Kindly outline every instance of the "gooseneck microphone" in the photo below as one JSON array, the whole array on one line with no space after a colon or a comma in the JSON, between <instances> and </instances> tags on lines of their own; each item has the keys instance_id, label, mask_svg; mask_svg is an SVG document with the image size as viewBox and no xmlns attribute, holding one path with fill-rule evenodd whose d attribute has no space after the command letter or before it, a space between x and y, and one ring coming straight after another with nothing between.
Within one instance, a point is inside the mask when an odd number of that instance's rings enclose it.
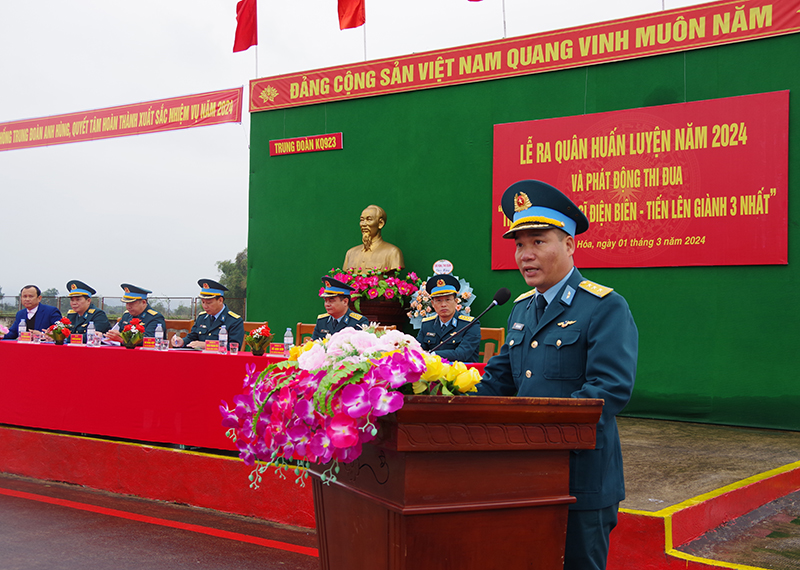
<instances>
[{"instance_id":1,"label":"gooseneck microphone","mask_svg":"<svg viewBox=\"0 0 800 570\"><path fill-rule=\"evenodd\" d=\"M462 334L475 324L486 313L495 306L503 305L510 299L511 293L508 288L503 287L496 292L492 301L487 308L470 322L467 326L448 336L429 352L433 352L454 338Z\"/></svg>"}]
</instances>

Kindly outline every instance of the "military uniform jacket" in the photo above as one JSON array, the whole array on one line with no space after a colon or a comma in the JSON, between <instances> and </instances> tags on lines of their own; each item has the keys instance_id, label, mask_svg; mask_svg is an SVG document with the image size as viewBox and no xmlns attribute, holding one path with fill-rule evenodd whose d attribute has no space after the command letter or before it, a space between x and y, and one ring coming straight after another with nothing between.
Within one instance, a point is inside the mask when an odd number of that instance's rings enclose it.
<instances>
[{"instance_id":1,"label":"military uniform jacket","mask_svg":"<svg viewBox=\"0 0 800 570\"><path fill-rule=\"evenodd\" d=\"M151 338L155 337L155 332L158 324L161 324L164 334L164 338L167 338L166 324L165 319L162 314L152 309L148 303L144 311L136 317L134 317L127 311L124 312L118 324L120 332L133 318L138 318L145 324L145 336Z\"/></svg>"},{"instance_id":2,"label":"military uniform jacket","mask_svg":"<svg viewBox=\"0 0 800 570\"><path fill-rule=\"evenodd\" d=\"M536 323L536 308L532 291L519 297L516 301L508 321L508 334L499 354L493 357L486 366L483 378L477 387L479 395L574 398L600 398L605 401L601 417L597 425L596 446L594 450L577 450L570 453L570 492L578 501L569 508L579 510L602 509L625 499L621 449L615 416L627 405L633 389L638 355L638 331L625 299L612 290L584 280L576 269L545 311L540 322Z\"/></svg>"},{"instance_id":3,"label":"military uniform jacket","mask_svg":"<svg viewBox=\"0 0 800 570\"><path fill-rule=\"evenodd\" d=\"M326 313L319 315L312 336L312 340L317 340L325 338L329 334L334 334L348 327L354 328L358 330L369 325L369 320L364 316L349 310L339 322Z\"/></svg>"},{"instance_id":4,"label":"military uniform jacket","mask_svg":"<svg viewBox=\"0 0 800 570\"><path fill-rule=\"evenodd\" d=\"M84 342L86 342L86 335L88 324L93 321L96 332L103 333L107 332L112 327L104 311L98 309L91 303L89 307L83 316L72 310L68 310L67 317L72 323L70 327L71 334L82 334Z\"/></svg>"},{"instance_id":5,"label":"military uniform jacket","mask_svg":"<svg viewBox=\"0 0 800 570\"><path fill-rule=\"evenodd\" d=\"M474 323L468 331L452 338L454 334L474 321L474 317L457 313L444 330L437 314L423 319L417 338L423 349L429 352L446 338L451 339L440 348L435 351L436 354L450 361L472 362L479 362L479 348L481 337L479 321Z\"/></svg>"},{"instance_id":6,"label":"military uniform jacket","mask_svg":"<svg viewBox=\"0 0 800 570\"><path fill-rule=\"evenodd\" d=\"M216 318L214 318L203 311L198 315L190 332L184 339L184 347L194 341L218 340L220 326L225 325L228 337L228 342L235 342L242 346L244 337L244 322L241 316L229 310L226 304Z\"/></svg>"}]
</instances>

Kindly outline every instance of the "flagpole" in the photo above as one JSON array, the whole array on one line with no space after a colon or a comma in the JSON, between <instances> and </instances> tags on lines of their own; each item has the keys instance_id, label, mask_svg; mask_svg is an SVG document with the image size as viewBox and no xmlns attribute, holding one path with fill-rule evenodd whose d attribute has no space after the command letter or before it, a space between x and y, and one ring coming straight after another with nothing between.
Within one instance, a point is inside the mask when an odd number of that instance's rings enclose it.
<instances>
[{"instance_id":1,"label":"flagpole","mask_svg":"<svg viewBox=\"0 0 800 570\"><path fill-rule=\"evenodd\" d=\"M507 38L506 23L506 15L505 4L505 0L502 0L502 4L503 24L503 30L504 28L503 38Z\"/></svg>"},{"instance_id":2,"label":"flagpole","mask_svg":"<svg viewBox=\"0 0 800 570\"><path fill-rule=\"evenodd\" d=\"M363 41L364 57L364 61L367 61L367 50L366 29L366 23L364 23L363 26Z\"/></svg>"}]
</instances>

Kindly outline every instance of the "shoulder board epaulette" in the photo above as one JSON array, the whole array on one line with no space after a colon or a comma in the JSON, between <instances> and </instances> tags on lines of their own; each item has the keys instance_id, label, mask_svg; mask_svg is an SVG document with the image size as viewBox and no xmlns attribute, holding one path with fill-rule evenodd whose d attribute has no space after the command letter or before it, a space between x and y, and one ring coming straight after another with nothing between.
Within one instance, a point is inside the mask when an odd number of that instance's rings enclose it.
<instances>
[{"instance_id":1,"label":"shoulder board epaulette","mask_svg":"<svg viewBox=\"0 0 800 570\"><path fill-rule=\"evenodd\" d=\"M205 315L206 313L207 312L203 311L199 313L198 312L198 316Z\"/></svg>"},{"instance_id":2,"label":"shoulder board epaulette","mask_svg":"<svg viewBox=\"0 0 800 570\"><path fill-rule=\"evenodd\" d=\"M91 314L92 314L97 310L95 309L90 309L88 312Z\"/></svg>"},{"instance_id":3,"label":"shoulder board epaulette","mask_svg":"<svg viewBox=\"0 0 800 570\"><path fill-rule=\"evenodd\" d=\"M422 319L422 322L427 322L432 320L436 318L437 316L438 315L433 315Z\"/></svg>"},{"instance_id":4,"label":"shoulder board epaulette","mask_svg":"<svg viewBox=\"0 0 800 570\"><path fill-rule=\"evenodd\" d=\"M75 311L70 309L68 312L68 314L74 314L75 312Z\"/></svg>"},{"instance_id":5,"label":"shoulder board epaulette","mask_svg":"<svg viewBox=\"0 0 800 570\"><path fill-rule=\"evenodd\" d=\"M515 299L515 303L525 299L535 294L536 290L532 288L532 290L522 294Z\"/></svg>"},{"instance_id":6,"label":"shoulder board epaulette","mask_svg":"<svg viewBox=\"0 0 800 570\"><path fill-rule=\"evenodd\" d=\"M323 313L319 315L318 316L317 318L318 320L329 316L328 313Z\"/></svg>"},{"instance_id":7,"label":"shoulder board epaulette","mask_svg":"<svg viewBox=\"0 0 800 570\"><path fill-rule=\"evenodd\" d=\"M613 291L613 288L603 286L588 280L585 280L580 283L579 287L598 297L602 298L609 294L609 293Z\"/></svg>"},{"instance_id":8,"label":"shoulder board epaulette","mask_svg":"<svg viewBox=\"0 0 800 570\"><path fill-rule=\"evenodd\" d=\"M349 317L357 320L361 320L365 318L364 316L354 312L350 312L348 315Z\"/></svg>"},{"instance_id":9,"label":"shoulder board epaulette","mask_svg":"<svg viewBox=\"0 0 800 570\"><path fill-rule=\"evenodd\" d=\"M126 310L127 311L124 311L123 315L128 314L130 313Z\"/></svg>"},{"instance_id":10,"label":"shoulder board epaulette","mask_svg":"<svg viewBox=\"0 0 800 570\"><path fill-rule=\"evenodd\" d=\"M148 309L148 314L153 315L155 315L154 316L158 314L158 312L152 309Z\"/></svg>"},{"instance_id":11,"label":"shoulder board epaulette","mask_svg":"<svg viewBox=\"0 0 800 570\"><path fill-rule=\"evenodd\" d=\"M467 315L459 315L458 318L465 321L470 322L474 320L474 317Z\"/></svg>"},{"instance_id":12,"label":"shoulder board epaulette","mask_svg":"<svg viewBox=\"0 0 800 570\"><path fill-rule=\"evenodd\" d=\"M231 311L228 311L228 314L234 318L242 318L238 314Z\"/></svg>"}]
</instances>

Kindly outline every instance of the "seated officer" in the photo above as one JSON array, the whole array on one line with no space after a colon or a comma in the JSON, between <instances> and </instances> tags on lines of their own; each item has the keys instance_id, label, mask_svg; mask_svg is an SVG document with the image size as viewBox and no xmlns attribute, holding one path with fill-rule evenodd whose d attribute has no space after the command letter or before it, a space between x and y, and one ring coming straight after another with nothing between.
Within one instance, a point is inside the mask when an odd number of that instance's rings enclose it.
<instances>
[{"instance_id":1,"label":"seated officer","mask_svg":"<svg viewBox=\"0 0 800 570\"><path fill-rule=\"evenodd\" d=\"M86 335L87 328L89 323L93 321L96 332L101 333L106 332L112 327L104 311L96 308L93 304L91 298L97 291L92 288L83 282L76 280L72 280L67 283L68 295L71 309L67 312L67 317L72 323L70 327L71 334L82 334L84 342L87 340Z\"/></svg>"},{"instance_id":2,"label":"seated officer","mask_svg":"<svg viewBox=\"0 0 800 570\"><path fill-rule=\"evenodd\" d=\"M351 294L354 289L347 284L325 275L322 280L324 286L320 294L324 299L324 305L327 312L318 316L317 322L312 335L312 341L324 338L329 334L333 334L349 327L359 329L369 325L369 320L361 314L350 311Z\"/></svg>"},{"instance_id":3,"label":"seated officer","mask_svg":"<svg viewBox=\"0 0 800 570\"><path fill-rule=\"evenodd\" d=\"M228 336L228 342L235 342L242 346L244 337L244 322L241 316L229 310L225 303L224 294L228 289L216 281L201 278L198 282L201 288L200 297L204 311L198 315L190 332L185 339L176 334L172 340L173 346L191 348L199 350L204 349L206 340L218 340L220 327L225 325Z\"/></svg>"},{"instance_id":4,"label":"seated officer","mask_svg":"<svg viewBox=\"0 0 800 570\"><path fill-rule=\"evenodd\" d=\"M435 275L426 282L426 290L431 297L433 307L437 314L423 319L417 338L424 350L431 351L443 341L447 339L444 345L434 351L436 355L451 361L474 362L479 361L479 347L481 338L480 324L477 320L465 333L455 334L474 321L474 317L463 314L457 314L457 297L460 287L459 281L451 275Z\"/></svg>"},{"instance_id":5,"label":"seated officer","mask_svg":"<svg viewBox=\"0 0 800 570\"><path fill-rule=\"evenodd\" d=\"M134 318L140 319L143 323L145 327L145 336L150 338L155 337L155 332L158 324L160 324L166 336L166 325L165 318L158 312L151 308L147 300L147 295L153 291L125 283L121 284L124 294L121 299L126 304L126 309L121 318L113 328L105 335L107 339L118 342L124 342L119 332Z\"/></svg>"}]
</instances>

